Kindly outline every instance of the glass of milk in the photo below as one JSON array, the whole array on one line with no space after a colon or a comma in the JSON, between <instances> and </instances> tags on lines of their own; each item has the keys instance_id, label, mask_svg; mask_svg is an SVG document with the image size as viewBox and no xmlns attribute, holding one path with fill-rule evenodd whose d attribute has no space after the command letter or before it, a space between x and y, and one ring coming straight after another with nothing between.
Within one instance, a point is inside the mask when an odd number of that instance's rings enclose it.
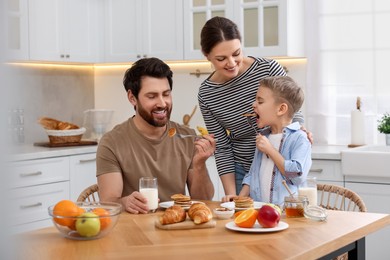
<instances>
[{"instance_id":1,"label":"glass of milk","mask_svg":"<svg viewBox=\"0 0 390 260\"><path fill-rule=\"evenodd\" d=\"M317 204L317 182L316 177L310 176L309 175L306 179L306 181L301 184L298 189L298 194L301 196L306 196L308 199L309 205L316 206Z\"/></svg>"},{"instance_id":2,"label":"glass of milk","mask_svg":"<svg viewBox=\"0 0 390 260\"><path fill-rule=\"evenodd\" d=\"M158 207L158 187L157 178L153 177L141 177L139 180L139 191L147 200L147 204L150 212L155 212Z\"/></svg>"}]
</instances>

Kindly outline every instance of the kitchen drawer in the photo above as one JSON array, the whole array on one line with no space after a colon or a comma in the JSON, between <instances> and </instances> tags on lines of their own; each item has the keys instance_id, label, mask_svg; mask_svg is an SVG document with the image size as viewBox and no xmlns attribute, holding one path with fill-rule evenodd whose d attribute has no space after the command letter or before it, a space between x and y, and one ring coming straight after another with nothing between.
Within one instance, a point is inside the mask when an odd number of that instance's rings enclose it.
<instances>
[{"instance_id":1,"label":"kitchen drawer","mask_svg":"<svg viewBox=\"0 0 390 260\"><path fill-rule=\"evenodd\" d=\"M333 181L331 182L338 181L343 182L344 178L341 172L341 161L335 160L312 160L312 165L310 170L309 173L310 176L315 176L319 180L323 182L326 181Z\"/></svg>"},{"instance_id":2,"label":"kitchen drawer","mask_svg":"<svg viewBox=\"0 0 390 260\"><path fill-rule=\"evenodd\" d=\"M10 165L10 169L7 176L10 183L10 187L13 188L25 187L35 185L45 184L69 180L69 157L57 157L55 158L51 158L35 160L30 160L15 162Z\"/></svg>"},{"instance_id":3,"label":"kitchen drawer","mask_svg":"<svg viewBox=\"0 0 390 260\"><path fill-rule=\"evenodd\" d=\"M10 190L10 204L11 222L13 226L41 221L44 220L50 220L50 217L48 213L48 207L55 204L59 201L65 199L69 199L69 180L64 182L61 182L36 186L22 188L18 188Z\"/></svg>"}]
</instances>

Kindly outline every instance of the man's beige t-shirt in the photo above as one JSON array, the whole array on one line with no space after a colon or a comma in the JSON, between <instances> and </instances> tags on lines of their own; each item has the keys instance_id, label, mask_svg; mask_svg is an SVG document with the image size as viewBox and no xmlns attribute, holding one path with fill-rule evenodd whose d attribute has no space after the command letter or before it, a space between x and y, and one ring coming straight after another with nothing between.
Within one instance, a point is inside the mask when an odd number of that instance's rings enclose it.
<instances>
[{"instance_id":1,"label":"man's beige t-shirt","mask_svg":"<svg viewBox=\"0 0 390 260\"><path fill-rule=\"evenodd\" d=\"M190 138L169 137L166 131L160 140L156 140L150 139L141 134L136 127L131 117L130 119L118 125L112 130L104 135L99 143L97 153L97 176L107 173L114 172L118 172L122 173L124 187L123 188L122 196L126 196L139 189L139 177L152 176L157 177L158 181L158 189L160 201L169 201L171 195L178 193L184 194L188 170L190 169L195 147L194 146L194 140ZM180 125L171 121L167 125L167 129L174 127L178 133L185 134L195 134L194 130Z\"/></svg>"}]
</instances>

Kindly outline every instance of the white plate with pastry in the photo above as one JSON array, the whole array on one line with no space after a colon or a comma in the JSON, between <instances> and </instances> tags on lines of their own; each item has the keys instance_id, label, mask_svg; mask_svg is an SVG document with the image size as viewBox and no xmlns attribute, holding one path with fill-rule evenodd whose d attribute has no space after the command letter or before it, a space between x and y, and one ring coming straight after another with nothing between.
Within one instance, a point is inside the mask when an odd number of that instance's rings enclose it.
<instances>
[{"instance_id":1,"label":"white plate with pastry","mask_svg":"<svg viewBox=\"0 0 390 260\"><path fill-rule=\"evenodd\" d=\"M237 208L235 207L235 203L233 202L227 202L220 204L221 207L230 208L228 209L233 209L233 207L236 211L245 210L249 208ZM265 204L267 203L254 201L253 204L254 205L253 208L255 209L259 209Z\"/></svg>"},{"instance_id":2,"label":"white plate with pastry","mask_svg":"<svg viewBox=\"0 0 390 260\"><path fill-rule=\"evenodd\" d=\"M284 230L288 228L289 226L286 222L280 221L278 225L276 227L272 228L263 228L260 224L256 222L254 226L250 228L242 228L237 226L233 221L230 222L229 222L224 226L228 229L234 231L244 232L261 233L274 232Z\"/></svg>"},{"instance_id":3,"label":"white plate with pastry","mask_svg":"<svg viewBox=\"0 0 390 260\"><path fill-rule=\"evenodd\" d=\"M168 208L174 205L174 201L168 201L164 202L161 202L159 203L159 207L164 208ZM191 205L195 203L201 203L205 204L203 202L197 201L191 201ZM189 206L185 206L182 208L188 210L190 208L190 204Z\"/></svg>"}]
</instances>

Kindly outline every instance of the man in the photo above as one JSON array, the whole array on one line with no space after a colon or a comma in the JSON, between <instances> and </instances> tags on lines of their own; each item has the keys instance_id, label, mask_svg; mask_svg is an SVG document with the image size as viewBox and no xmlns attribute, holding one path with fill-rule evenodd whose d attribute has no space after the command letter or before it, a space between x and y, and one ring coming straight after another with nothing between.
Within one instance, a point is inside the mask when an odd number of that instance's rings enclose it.
<instances>
[{"instance_id":1,"label":"man","mask_svg":"<svg viewBox=\"0 0 390 260\"><path fill-rule=\"evenodd\" d=\"M213 135L207 135L200 139L172 137L168 136L168 130L174 127L179 134L195 134L194 130L182 126L170 120L170 116L172 108L172 72L167 64L156 58L146 58L137 61L131 68L126 71L123 82L130 102L134 107L135 115L117 126L103 136L99 143L97 154L97 174L100 200L121 203L125 210L135 214L148 212L147 199L138 192L138 181L141 176L153 176L158 178L159 197L160 201L169 201L171 195L178 193L184 194L186 184L192 199L211 199L214 193L214 188L209 176L205 163L215 150L215 141Z\"/></svg>"}]
</instances>

